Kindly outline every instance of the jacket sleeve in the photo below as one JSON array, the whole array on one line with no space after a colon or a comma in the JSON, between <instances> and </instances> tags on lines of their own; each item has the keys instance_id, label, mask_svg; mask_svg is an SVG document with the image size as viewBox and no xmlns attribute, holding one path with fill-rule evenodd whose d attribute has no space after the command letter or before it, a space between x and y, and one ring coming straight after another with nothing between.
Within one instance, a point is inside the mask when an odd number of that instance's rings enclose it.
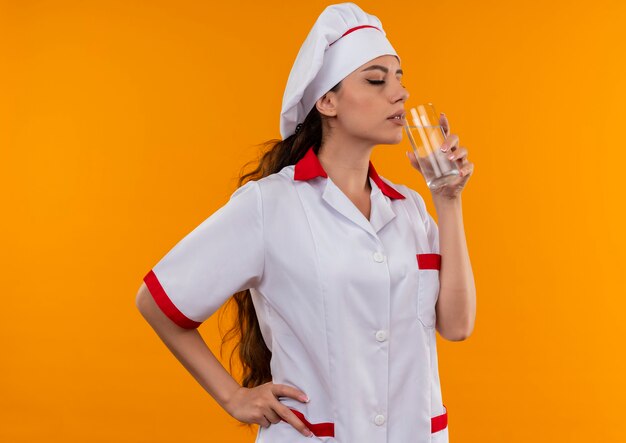
<instances>
[{"instance_id":1,"label":"jacket sleeve","mask_svg":"<svg viewBox=\"0 0 626 443\"><path fill-rule=\"evenodd\" d=\"M213 314L235 293L258 285L263 275L264 263L263 208L259 184L255 181L249 181L234 192L227 203L216 211L182 239L163 257L152 268L143 279L147 287L161 310L174 322L183 328L192 329L196 328Z\"/></svg>"}]
</instances>

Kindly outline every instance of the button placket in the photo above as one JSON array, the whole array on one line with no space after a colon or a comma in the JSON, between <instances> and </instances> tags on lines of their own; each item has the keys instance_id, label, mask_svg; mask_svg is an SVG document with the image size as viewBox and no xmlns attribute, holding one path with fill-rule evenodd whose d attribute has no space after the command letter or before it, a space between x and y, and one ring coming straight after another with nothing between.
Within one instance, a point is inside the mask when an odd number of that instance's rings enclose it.
<instances>
[{"instance_id":1,"label":"button placket","mask_svg":"<svg viewBox=\"0 0 626 443\"><path fill-rule=\"evenodd\" d=\"M381 329L374 331L374 339L380 343L380 348L384 350L387 357L383 357L382 363L388 366L388 346L387 342L389 338L389 333L388 329ZM384 411L387 406L386 401L381 401L377 406L371 419L376 426L381 427L385 424L386 420L385 415L376 412ZM384 252L385 248L380 242L371 251L373 262L381 264L386 264L387 260L387 256ZM379 325L384 327L387 324L388 318L381 318ZM383 387L383 383L380 390L382 398L386 398L386 391ZM387 275L389 275L389 270L387 269ZM383 380L378 380L382 383Z\"/></svg>"}]
</instances>

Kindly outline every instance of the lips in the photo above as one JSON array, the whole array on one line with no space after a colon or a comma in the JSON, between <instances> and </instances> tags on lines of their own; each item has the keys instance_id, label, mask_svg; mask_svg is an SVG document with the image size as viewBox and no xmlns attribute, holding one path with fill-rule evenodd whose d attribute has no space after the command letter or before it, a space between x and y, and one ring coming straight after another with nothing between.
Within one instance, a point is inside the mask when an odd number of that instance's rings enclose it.
<instances>
[{"instance_id":1,"label":"lips","mask_svg":"<svg viewBox=\"0 0 626 443\"><path fill-rule=\"evenodd\" d=\"M389 121L398 125L405 125L406 121L406 119L404 118L388 118Z\"/></svg>"},{"instance_id":2,"label":"lips","mask_svg":"<svg viewBox=\"0 0 626 443\"><path fill-rule=\"evenodd\" d=\"M399 116L402 119L406 118L405 117L405 112L403 109L396 112L387 118L394 118Z\"/></svg>"}]
</instances>

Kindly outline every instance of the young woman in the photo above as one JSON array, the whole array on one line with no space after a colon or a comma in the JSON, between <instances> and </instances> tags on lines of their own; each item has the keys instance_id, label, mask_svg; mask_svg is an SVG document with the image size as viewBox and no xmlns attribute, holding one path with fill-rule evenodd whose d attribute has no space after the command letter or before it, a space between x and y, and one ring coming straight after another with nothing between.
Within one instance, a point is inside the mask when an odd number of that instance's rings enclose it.
<instances>
[{"instance_id":1,"label":"young woman","mask_svg":"<svg viewBox=\"0 0 626 443\"><path fill-rule=\"evenodd\" d=\"M231 415L243 423L260 425L256 442L295 443L311 436L327 442L355 443L448 442L447 414L439 382L435 331L448 340L463 340L472 333L475 316L475 287L463 230L461 192L474 169L456 135L450 134L447 119L440 119L448 135L443 149L455 155L462 174L456 181L432 193L440 225L427 212L424 200L416 191L380 176L369 158L377 144L396 144L402 140L402 127L393 116L403 116L408 93L402 82L400 59L384 35L380 21L351 2L328 6L317 20L297 56L285 90L280 124L282 137L263 156L257 169L243 177L229 201L179 242L147 273L136 300L140 311L167 346L209 394ZM232 297L239 307L240 354L245 374L241 385L225 370L204 342L196 328ZM421 172L413 154L408 155L411 166Z\"/></svg>"}]
</instances>

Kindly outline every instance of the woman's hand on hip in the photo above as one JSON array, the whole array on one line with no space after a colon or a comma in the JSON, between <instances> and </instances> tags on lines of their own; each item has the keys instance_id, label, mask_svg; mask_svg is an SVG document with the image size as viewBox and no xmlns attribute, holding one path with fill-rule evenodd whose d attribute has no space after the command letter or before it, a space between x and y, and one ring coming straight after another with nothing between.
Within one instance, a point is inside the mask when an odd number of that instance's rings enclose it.
<instances>
[{"instance_id":1,"label":"woman's hand on hip","mask_svg":"<svg viewBox=\"0 0 626 443\"><path fill-rule=\"evenodd\" d=\"M246 423L254 423L267 428L270 424L274 424L284 420L305 436L309 437L313 434L302 421L286 406L279 401L277 397L290 397L300 401L305 402L306 394L296 388L290 386L269 382L252 388L240 387L226 403L225 409L231 416L240 421Z\"/></svg>"}]
</instances>

